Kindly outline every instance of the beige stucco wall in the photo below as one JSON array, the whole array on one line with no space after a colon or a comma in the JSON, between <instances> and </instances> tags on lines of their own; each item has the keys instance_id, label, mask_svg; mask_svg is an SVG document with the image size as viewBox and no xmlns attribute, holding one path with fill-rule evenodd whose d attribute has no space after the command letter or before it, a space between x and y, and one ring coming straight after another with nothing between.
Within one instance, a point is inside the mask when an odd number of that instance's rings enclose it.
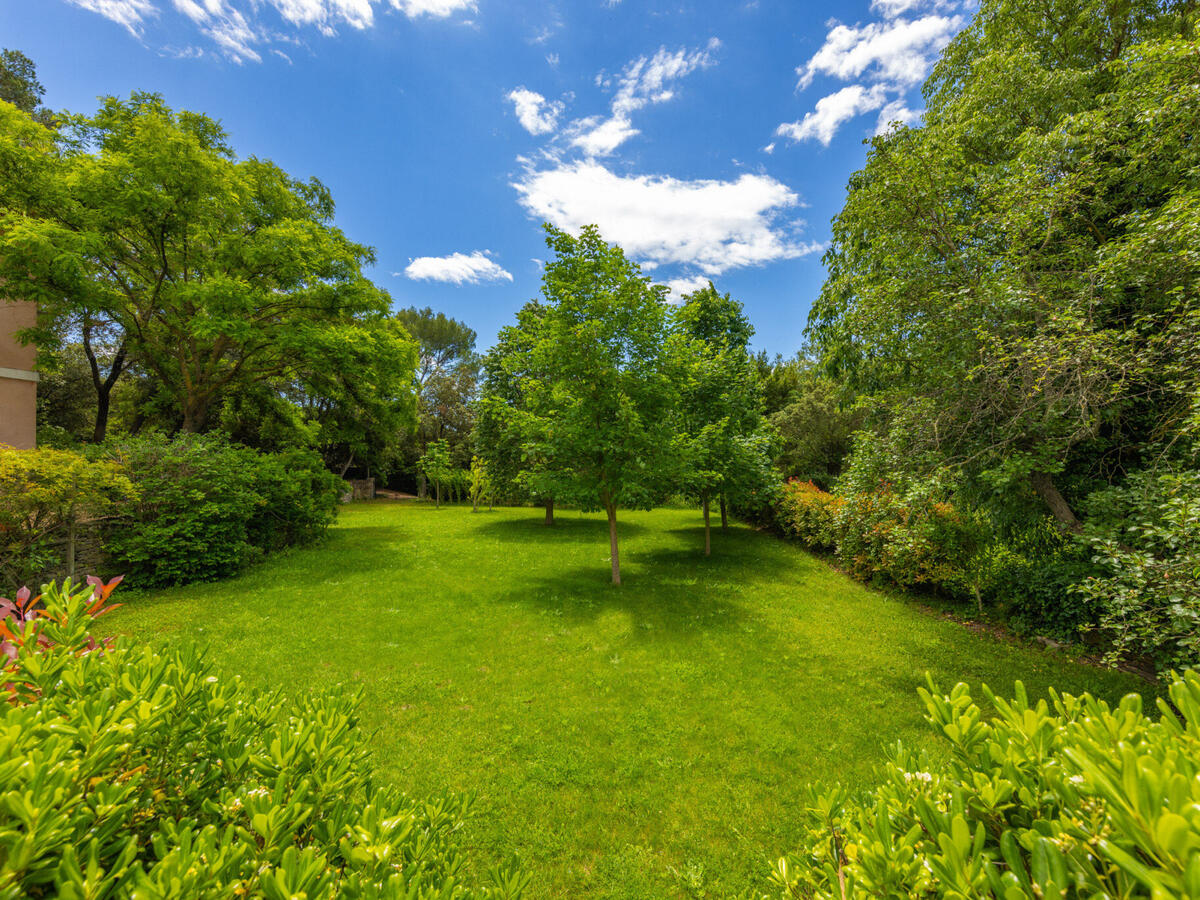
<instances>
[{"instance_id":1,"label":"beige stucco wall","mask_svg":"<svg viewBox=\"0 0 1200 900\"><path fill-rule=\"evenodd\" d=\"M36 375L33 371L36 351L32 345L22 345L14 338L17 331L34 325L36 321L36 307L31 304L0 301L0 442L20 448L34 447L36 434Z\"/></svg>"}]
</instances>

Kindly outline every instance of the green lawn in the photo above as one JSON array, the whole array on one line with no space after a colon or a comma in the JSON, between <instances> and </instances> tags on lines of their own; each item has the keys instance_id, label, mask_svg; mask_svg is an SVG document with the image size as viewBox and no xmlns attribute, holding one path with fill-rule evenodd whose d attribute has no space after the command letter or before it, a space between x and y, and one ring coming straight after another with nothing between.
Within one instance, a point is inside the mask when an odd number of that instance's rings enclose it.
<instances>
[{"instance_id":1,"label":"green lawn","mask_svg":"<svg viewBox=\"0 0 1200 900\"><path fill-rule=\"evenodd\" d=\"M1016 677L1040 694L1049 686L1114 696L1142 686L1125 676L1082 667L1052 654L977 634L904 601L860 586L790 544L739 526L714 535L713 557L704 559L699 513L677 510L621 514L623 587L609 585L607 530L603 517L563 512L554 528L543 526L541 509L503 509L492 513L400 503L352 505L321 546L275 558L232 581L146 594L126 593L127 605L103 622L140 640L206 643L220 667L256 683L298 691L340 683L361 684L380 771L414 793L457 791L479 795L479 812L466 839L478 866L517 855L535 875L532 897L647 898L720 895L762 881L768 862L789 847L798 831L806 783L838 779L862 783L894 740L938 746L923 723L917 690L927 669L946 688L960 679L1008 690Z\"/></svg>"}]
</instances>

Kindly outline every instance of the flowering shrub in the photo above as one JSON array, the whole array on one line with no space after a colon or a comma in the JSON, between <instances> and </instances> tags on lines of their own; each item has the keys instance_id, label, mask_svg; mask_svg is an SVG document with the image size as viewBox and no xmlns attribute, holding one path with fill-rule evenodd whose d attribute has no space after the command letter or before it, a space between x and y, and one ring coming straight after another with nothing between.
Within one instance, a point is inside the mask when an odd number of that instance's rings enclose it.
<instances>
[{"instance_id":1,"label":"flowering shrub","mask_svg":"<svg viewBox=\"0 0 1200 900\"><path fill-rule=\"evenodd\" d=\"M944 764L898 745L875 788L858 797L840 787L815 795L801 848L777 862L771 879L781 898L926 897L1017 899L1035 897L1200 897L1200 673L1188 672L1170 685L1171 705L1159 700L1159 718L1146 716L1140 695L1129 695L1114 709L1090 696L1051 695L1051 702L1030 703L1019 682L1014 701L1001 700L983 688L994 710L986 716L961 683L947 696L921 691L931 725L950 742L950 757Z\"/></svg>"},{"instance_id":2,"label":"flowering shrub","mask_svg":"<svg viewBox=\"0 0 1200 900\"><path fill-rule=\"evenodd\" d=\"M952 504L934 499L932 491L912 491L902 496L886 481L869 488L858 487L836 494L825 492L811 482L794 481L785 486L776 505L776 517L779 529L786 535L799 540L809 547L834 550L838 560L853 577L869 581L880 577L904 586L919 584L938 586L955 593L972 593L977 585L969 566L978 550L975 524L964 520Z\"/></svg>"},{"instance_id":3,"label":"flowering shrub","mask_svg":"<svg viewBox=\"0 0 1200 900\"><path fill-rule=\"evenodd\" d=\"M790 480L780 496L777 514L780 529L786 536L800 540L807 548L832 549L836 546L836 518L843 501L834 495L823 490L811 481Z\"/></svg>"},{"instance_id":4,"label":"flowering shrub","mask_svg":"<svg viewBox=\"0 0 1200 900\"><path fill-rule=\"evenodd\" d=\"M338 898L518 898L529 880L519 873L495 872L484 885L468 870L457 841L470 807L464 799L414 799L374 785L353 698L337 692L287 702L277 695L253 693L236 678L220 678L196 652L116 645L99 649L89 633L94 588L48 587L38 612L8 627L15 653L6 652L2 679L19 688L0 716L0 898L266 898L270 900Z\"/></svg>"}]
</instances>

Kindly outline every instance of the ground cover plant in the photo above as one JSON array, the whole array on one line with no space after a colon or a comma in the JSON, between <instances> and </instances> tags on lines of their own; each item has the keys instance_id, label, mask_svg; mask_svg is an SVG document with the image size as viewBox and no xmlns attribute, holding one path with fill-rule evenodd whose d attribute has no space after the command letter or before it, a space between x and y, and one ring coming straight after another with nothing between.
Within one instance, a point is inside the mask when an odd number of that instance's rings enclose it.
<instances>
[{"instance_id":1,"label":"ground cover plant","mask_svg":"<svg viewBox=\"0 0 1200 900\"><path fill-rule=\"evenodd\" d=\"M607 517L561 510L551 528L533 508L472 512L470 507L378 503L349 506L324 543L269 560L231 581L126 595L126 605L102 624L149 645L206 644L215 674L292 694L334 684L362 689L361 724L380 776L416 796L475 793L480 814L464 832L473 875L516 857L534 878L527 896L603 898L715 897L769 888L770 861L804 844L808 783L840 781L865 788L897 739L937 760L947 749L928 728L917 692L928 670L938 684L985 682L1005 696L1019 677L1034 698L1053 688L1115 700L1144 682L971 631L902 599L860 586L790 543L737 524L703 557L703 525L692 508L627 513L620 522L625 578L618 589L607 582Z\"/></svg>"}]
</instances>

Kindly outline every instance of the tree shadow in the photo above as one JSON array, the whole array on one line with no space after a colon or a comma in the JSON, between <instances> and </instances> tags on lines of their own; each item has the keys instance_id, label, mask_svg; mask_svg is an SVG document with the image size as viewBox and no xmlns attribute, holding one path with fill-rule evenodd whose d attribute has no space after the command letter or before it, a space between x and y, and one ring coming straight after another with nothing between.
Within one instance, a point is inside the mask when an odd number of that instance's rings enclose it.
<instances>
[{"instance_id":1,"label":"tree shadow","mask_svg":"<svg viewBox=\"0 0 1200 900\"><path fill-rule=\"evenodd\" d=\"M608 566L580 566L549 576L530 578L518 589L498 596L496 600L533 607L542 614L559 617L571 625L587 624L612 611L627 614L633 626L633 637L639 641L689 641L712 631L745 631L748 636L757 632L759 642L765 638L765 629L750 628L755 615L741 594L740 587L786 569L786 560L779 558L744 559L732 548L705 558L701 546L658 548L642 551L636 545L622 548L622 585L612 585Z\"/></svg>"},{"instance_id":2,"label":"tree shadow","mask_svg":"<svg viewBox=\"0 0 1200 900\"><path fill-rule=\"evenodd\" d=\"M546 525L543 514L534 514L527 518L515 519L507 518L481 522L475 529L477 533L503 542L584 543L600 542L606 546L609 536L607 519L592 516L585 518L573 510L556 514L553 525ZM618 539L622 540L645 531L645 526L636 522L622 521L618 513Z\"/></svg>"}]
</instances>

